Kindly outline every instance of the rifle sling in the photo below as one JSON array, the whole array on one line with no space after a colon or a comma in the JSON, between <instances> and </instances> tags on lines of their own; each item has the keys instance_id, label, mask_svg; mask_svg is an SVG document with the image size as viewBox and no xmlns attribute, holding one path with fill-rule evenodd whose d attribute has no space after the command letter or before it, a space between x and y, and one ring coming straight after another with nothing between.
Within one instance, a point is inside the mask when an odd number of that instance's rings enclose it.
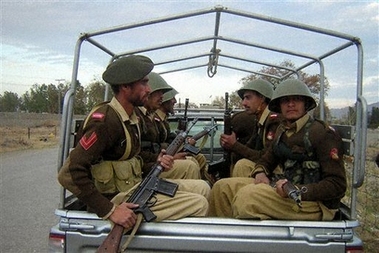
<instances>
[{"instance_id":1,"label":"rifle sling","mask_svg":"<svg viewBox=\"0 0 379 253\"><path fill-rule=\"evenodd\" d=\"M123 244L121 248L121 252L125 252L131 241L134 237L136 233L142 222L143 215L140 213L137 214L137 219L132 231L131 232L128 238L124 244Z\"/></svg>"}]
</instances>

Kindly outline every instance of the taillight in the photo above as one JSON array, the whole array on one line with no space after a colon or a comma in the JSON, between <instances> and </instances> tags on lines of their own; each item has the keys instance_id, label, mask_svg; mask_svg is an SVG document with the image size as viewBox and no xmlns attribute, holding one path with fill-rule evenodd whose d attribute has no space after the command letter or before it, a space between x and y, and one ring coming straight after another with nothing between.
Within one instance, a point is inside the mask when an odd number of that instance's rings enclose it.
<instances>
[{"instance_id":1,"label":"taillight","mask_svg":"<svg viewBox=\"0 0 379 253\"><path fill-rule=\"evenodd\" d=\"M344 252L349 253L364 253L364 249L363 246L351 246L349 247L350 246L346 247L346 251Z\"/></svg>"},{"instance_id":2,"label":"taillight","mask_svg":"<svg viewBox=\"0 0 379 253\"><path fill-rule=\"evenodd\" d=\"M48 242L49 253L64 253L65 239L65 235L63 234L58 234L50 233L49 236L49 244Z\"/></svg>"}]
</instances>

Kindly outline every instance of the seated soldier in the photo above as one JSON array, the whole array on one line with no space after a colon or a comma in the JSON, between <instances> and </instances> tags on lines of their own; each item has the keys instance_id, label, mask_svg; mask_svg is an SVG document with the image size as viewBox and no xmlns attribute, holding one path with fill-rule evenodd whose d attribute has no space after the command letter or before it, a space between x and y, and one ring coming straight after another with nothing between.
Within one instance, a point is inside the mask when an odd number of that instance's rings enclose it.
<instances>
[{"instance_id":1,"label":"seated soldier","mask_svg":"<svg viewBox=\"0 0 379 253\"><path fill-rule=\"evenodd\" d=\"M316 107L316 103L305 83L298 80L291 79L280 83L274 92L273 97L269 104L269 109L274 112L281 113L284 118L283 122L278 126L274 141L264 154L257 162L251 174L251 178L228 178L217 181L211 190L210 205L210 216L216 216L257 219L310 220L332 220L346 191L346 179L343 159L342 140L333 129L323 122L312 118L307 112ZM306 189L299 193L299 198L302 204L300 208L288 195L284 190L290 181L298 189ZM274 169L279 165L283 171L282 179L274 181L270 180L274 175Z\"/></svg>"}]
</instances>

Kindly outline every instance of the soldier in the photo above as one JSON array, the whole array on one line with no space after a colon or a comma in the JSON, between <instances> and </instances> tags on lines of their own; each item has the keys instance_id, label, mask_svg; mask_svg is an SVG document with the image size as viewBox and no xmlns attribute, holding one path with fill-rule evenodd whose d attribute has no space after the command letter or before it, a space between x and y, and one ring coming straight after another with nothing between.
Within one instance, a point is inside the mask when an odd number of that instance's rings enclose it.
<instances>
[{"instance_id":1,"label":"soldier","mask_svg":"<svg viewBox=\"0 0 379 253\"><path fill-rule=\"evenodd\" d=\"M235 115L233 121L233 133L230 135L222 134L220 140L222 147L232 151L233 159L236 163L232 171L232 177L248 177L254 167L255 163L261 156L265 150L271 143L275 136L275 132L280 120L278 114L270 112L267 106L271 99L273 91L273 85L267 81L262 79L257 79L248 82L244 87L237 91L242 100L242 104L244 107L247 114L253 115L256 117L250 119L254 125L251 129L250 137L246 144L243 143L238 136L238 140L235 131L241 132L244 128L243 126L248 125L245 120L249 120L247 115L240 114Z\"/></svg>"},{"instance_id":2,"label":"soldier","mask_svg":"<svg viewBox=\"0 0 379 253\"><path fill-rule=\"evenodd\" d=\"M160 106L156 111L156 115L158 116L159 120L157 124L160 134L167 143L170 143L173 138L177 137L175 133L171 131L169 124L167 120L169 114L174 114L174 106L177 101L175 97L178 93L174 88L164 94L163 97L162 102ZM207 180L210 184L213 179L211 180L210 176L207 171L208 171L208 164L206 158L203 154L200 153L196 155L190 154L192 156L187 156L186 158L191 160L191 161L195 162L200 169L201 177L203 180ZM191 145L195 145L196 140L189 138L187 140Z\"/></svg>"},{"instance_id":3,"label":"soldier","mask_svg":"<svg viewBox=\"0 0 379 253\"><path fill-rule=\"evenodd\" d=\"M76 147L72 151L59 172L58 179L61 184L75 195L100 217L121 225L128 229L135 225L136 216L132 209L138 207L134 204L124 202L131 194L141 180L141 160L138 155L140 151L140 132L137 117L134 111L135 106L143 105L150 92L147 75L153 68L153 62L145 56L132 55L115 60L109 65L103 74L103 79L111 86L114 96L110 102L105 102L95 107L86 118L82 131L82 136ZM190 216L203 216L207 214L208 204L206 197L209 192L209 186L201 180L189 180L184 182L178 182L179 190L173 198L158 194L156 204L150 208L158 216L157 220L168 219L175 219ZM163 150L156 158L167 171L171 168L173 163L173 157L165 154Z\"/></svg>"},{"instance_id":4,"label":"soldier","mask_svg":"<svg viewBox=\"0 0 379 253\"><path fill-rule=\"evenodd\" d=\"M274 112L281 113L285 119L278 127L274 141L255 166L250 178L229 178L218 181L212 188L210 202L210 215L225 216L239 218L296 220L332 220L346 191L346 180L342 154L342 140L333 129L320 120L313 119L307 112L315 108L316 104L307 86L302 81L291 79L280 83L274 92L273 98L269 104L269 109ZM307 189L301 193L302 208L298 207L293 200L288 198L282 187L290 181L299 189ZM285 179L270 182L274 169L278 164L283 170ZM270 184L275 184L273 188Z\"/></svg>"},{"instance_id":5,"label":"soldier","mask_svg":"<svg viewBox=\"0 0 379 253\"><path fill-rule=\"evenodd\" d=\"M142 150L140 154L144 162L143 169L142 168L144 174L148 174L151 167L155 162L163 145L167 147L166 139L167 137L165 132L159 130L159 127L161 120L155 111L160 107L163 98L163 94L173 89L159 74L153 72L148 75L149 79L149 85L151 88L151 92L147 100L144 104L144 106L137 107L136 112L140 120L140 126L142 131L141 135L142 141ZM175 179L200 179L201 177L199 165L190 159L186 159L187 153L185 152L178 152L174 157L174 161L173 168L162 173L160 177Z\"/></svg>"}]
</instances>

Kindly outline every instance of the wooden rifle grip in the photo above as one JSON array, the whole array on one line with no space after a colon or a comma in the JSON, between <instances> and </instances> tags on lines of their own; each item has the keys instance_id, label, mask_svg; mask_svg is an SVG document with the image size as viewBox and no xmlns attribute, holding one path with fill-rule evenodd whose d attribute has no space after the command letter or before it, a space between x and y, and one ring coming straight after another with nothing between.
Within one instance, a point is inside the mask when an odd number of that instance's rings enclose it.
<instances>
[{"instance_id":1,"label":"wooden rifle grip","mask_svg":"<svg viewBox=\"0 0 379 253\"><path fill-rule=\"evenodd\" d=\"M116 224L115 223L109 234L97 250L97 253L117 253L119 250L119 248L122 236L123 236L124 227L120 225Z\"/></svg>"}]
</instances>

